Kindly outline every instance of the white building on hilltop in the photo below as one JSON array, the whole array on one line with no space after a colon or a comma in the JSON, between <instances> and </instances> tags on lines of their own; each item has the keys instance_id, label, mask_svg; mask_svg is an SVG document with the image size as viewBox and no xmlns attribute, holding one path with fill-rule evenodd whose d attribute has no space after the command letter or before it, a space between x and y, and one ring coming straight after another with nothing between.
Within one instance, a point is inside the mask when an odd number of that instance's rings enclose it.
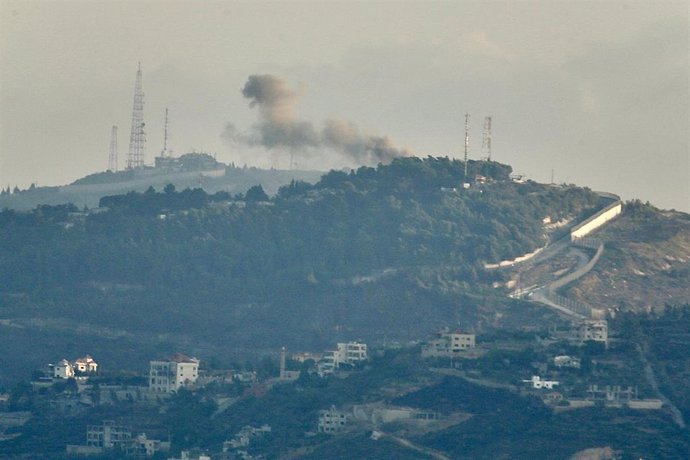
<instances>
[{"instance_id":1,"label":"white building on hilltop","mask_svg":"<svg viewBox=\"0 0 690 460\"><path fill-rule=\"evenodd\" d=\"M436 337L422 346L422 358L433 357L454 357L459 356L462 352L476 347L476 339L475 334L469 334L458 332L449 332L447 330L438 332Z\"/></svg>"},{"instance_id":2,"label":"white building on hilltop","mask_svg":"<svg viewBox=\"0 0 690 460\"><path fill-rule=\"evenodd\" d=\"M339 367L343 364L353 365L368 359L367 349L367 345L364 343L356 342L338 343L336 350L330 350L325 352L322 359L318 364L319 375L329 374L340 368Z\"/></svg>"},{"instance_id":3,"label":"white building on hilltop","mask_svg":"<svg viewBox=\"0 0 690 460\"><path fill-rule=\"evenodd\" d=\"M176 392L179 388L190 386L195 383L198 377L199 364L200 360L181 354L177 354L165 361L150 361L149 389L153 392L166 393Z\"/></svg>"}]
</instances>

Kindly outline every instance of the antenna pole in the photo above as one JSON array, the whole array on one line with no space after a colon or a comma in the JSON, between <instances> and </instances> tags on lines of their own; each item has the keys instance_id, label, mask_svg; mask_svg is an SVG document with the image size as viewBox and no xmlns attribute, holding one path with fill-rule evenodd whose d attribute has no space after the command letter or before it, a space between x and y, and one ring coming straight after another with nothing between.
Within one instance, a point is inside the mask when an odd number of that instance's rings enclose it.
<instances>
[{"instance_id":1,"label":"antenna pole","mask_svg":"<svg viewBox=\"0 0 690 460\"><path fill-rule=\"evenodd\" d=\"M492 153L491 148L491 134L492 116L486 116L484 122L484 129L482 146L482 150L486 159L490 162Z\"/></svg>"},{"instance_id":2,"label":"antenna pole","mask_svg":"<svg viewBox=\"0 0 690 460\"><path fill-rule=\"evenodd\" d=\"M136 76L134 96L133 101L132 122L128 157L127 162L127 168L132 169L144 166L145 154L145 147L146 139L144 129L145 125L143 117L144 95L142 83L142 76L141 63L139 63Z\"/></svg>"},{"instance_id":3,"label":"antenna pole","mask_svg":"<svg viewBox=\"0 0 690 460\"><path fill-rule=\"evenodd\" d=\"M168 121L169 123L168 114L168 108L166 108L165 111L164 132L164 144L163 149L161 152L161 157L168 157L171 155L171 151L169 151L167 146L168 140Z\"/></svg>"},{"instance_id":4,"label":"antenna pole","mask_svg":"<svg viewBox=\"0 0 690 460\"><path fill-rule=\"evenodd\" d=\"M465 126L464 149L464 179L467 183L468 160L469 144L469 120L470 116L467 112L465 115Z\"/></svg>"},{"instance_id":5,"label":"antenna pole","mask_svg":"<svg viewBox=\"0 0 690 460\"><path fill-rule=\"evenodd\" d=\"M118 128L116 125L112 125L111 136L109 155L108 170L113 172L117 172L118 168L118 145L117 141L118 133Z\"/></svg>"}]
</instances>

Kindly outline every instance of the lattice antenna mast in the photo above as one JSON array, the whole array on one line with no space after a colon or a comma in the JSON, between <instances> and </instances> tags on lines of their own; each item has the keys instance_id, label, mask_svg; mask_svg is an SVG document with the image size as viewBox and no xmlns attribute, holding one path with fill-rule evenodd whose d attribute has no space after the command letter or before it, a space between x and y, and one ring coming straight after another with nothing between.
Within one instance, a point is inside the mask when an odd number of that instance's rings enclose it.
<instances>
[{"instance_id":1,"label":"lattice antenna mast","mask_svg":"<svg viewBox=\"0 0 690 460\"><path fill-rule=\"evenodd\" d=\"M469 142L469 121L470 115L466 113L465 116L465 126L464 149L464 180L467 181L468 162Z\"/></svg>"},{"instance_id":2,"label":"lattice antenna mast","mask_svg":"<svg viewBox=\"0 0 690 460\"><path fill-rule=\"evenodd\" d=\"M489 161L491 161L491 131L492 117L490 116L485 117L482 147L482 151L485 157Z\"/></svg>"},{"instance_id":3,"label":"lattice antenna mast","mask_svg":"<svg viewBox=\"0 0 690 460\"><path fill-rule=\"evenodd\" d=\"M118 127L115 125L112 126L111 137L109 154L108 169L109 171L116 172L118 171Z\"/></svg>"},{"instance_id":4,"label":"lattice antenna mast","mask_svg":"<svg viewBox=\"0 0 690 460\"><path fill-rule=\"evenodd\" d=\"M169 150L167 144L168 146L168 129L169 123L168 112L168 108L166 108L165 111L164 134L164 144L163 149L161 152L161 157L170 157L172 153L172 150Z\"/></svg>"},{"instance_id":5,"label":"lattice antenna mast","mask_svg":"<svg viewBox=\"0 0 690 460\"><path fill-rule=\"evenodd\" d=\"M138 168L144 166L146 137L144 130L145 125L143 117L144 95L142 84L142 77L141 64L139 63L136 77L133 103L132 124L130 138L129 150L127 164L128 169Z\"/></svg>"}]
</instances>

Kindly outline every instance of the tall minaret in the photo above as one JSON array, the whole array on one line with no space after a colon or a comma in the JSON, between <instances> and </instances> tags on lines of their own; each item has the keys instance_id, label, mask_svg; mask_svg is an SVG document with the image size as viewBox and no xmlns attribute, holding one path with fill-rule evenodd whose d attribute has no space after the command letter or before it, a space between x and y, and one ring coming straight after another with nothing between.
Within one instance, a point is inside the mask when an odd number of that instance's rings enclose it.
<instances>
[{"instance_id":1,"label":"tall minaret","mask_svg":"<svg viewBox=\"0 0 690 460\"><path fill-rule=\"evenodd\" d=\"M278 377L282 380L286 379L286 348L282 347L281 351L280 364L280 377Z\"/></svg>"},{"instance_id":2,"label":"tall minaret","mask_svg":"<svg viewBox=\"0 0 690 460\"><path fill-rule=\"evenodd\" d=\"M145 125L143 117L144 95L142 84L142 75L141 64L139 64L136 77L133 103L132 122L129 149L127 164L128 169L143 167L145 159L145 149L146 139L144 129Z\"/></svg>"}]
</instances>

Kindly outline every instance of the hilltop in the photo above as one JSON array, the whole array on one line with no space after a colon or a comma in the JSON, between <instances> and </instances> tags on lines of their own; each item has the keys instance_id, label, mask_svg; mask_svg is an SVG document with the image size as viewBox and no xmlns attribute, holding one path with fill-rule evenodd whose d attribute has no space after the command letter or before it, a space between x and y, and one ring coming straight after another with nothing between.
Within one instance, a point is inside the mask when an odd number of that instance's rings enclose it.
<instances>
[{"instance_id":1,"label":"hilltop","mask_svg":"<svg viewBox=\"0 0 690 460\"><path fill-rule=\"evenodd\" d=\"M211 194L221 191L233 194L242 193L253 185L260 183L269 194L277 193L278 188L293 180L317 182L322 172L316 171L286 170L264 170L253 167L229 165L216 161L211 155L200 153L189 153L176 158L158 157L156 166L115 172L109 171L91 174L79 179L68 185L60 186L32 186L25 190L16 190L12 193L5 189L0 196L0 209L30 210L40 205L58 205L70 203L81 209L85 207L92 208L97 207L100 199L104 196L123 194L133 191L142 192L151 187L161 189L168 184L172 184L180 190L187 188L202 188Z\"/></svg>"}]
</instances>

